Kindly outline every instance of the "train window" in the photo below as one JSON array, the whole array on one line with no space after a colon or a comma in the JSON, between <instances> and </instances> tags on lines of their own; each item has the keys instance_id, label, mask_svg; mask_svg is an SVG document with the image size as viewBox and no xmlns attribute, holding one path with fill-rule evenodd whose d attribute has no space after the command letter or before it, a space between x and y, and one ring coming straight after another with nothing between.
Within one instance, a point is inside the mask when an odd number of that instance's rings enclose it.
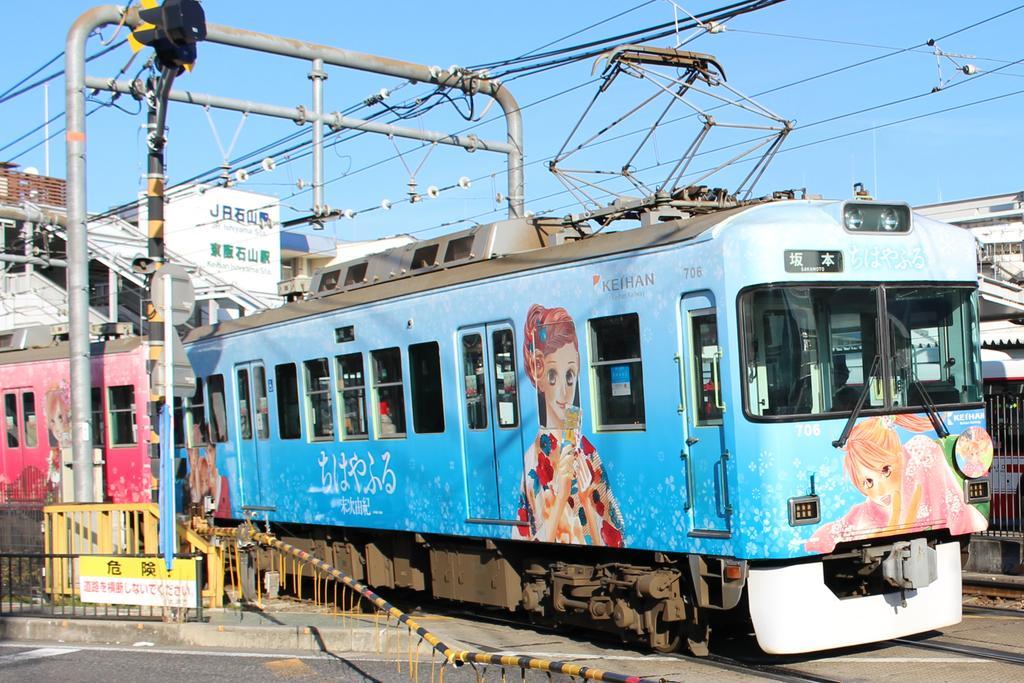
<instances>
[{"instance_id":1,"label":"train window","mask_svg":"<svg viewBox=\"0 0 1024 683\"><path fill-rule=\"evenodd\" d=\"M693 353L693 376L695 380L695 425L722 425L722 416L725 408L722 397L721 366L720 362L722 354L718 342L717 315L713 313L692 315L691 320L691 342Z\"/></svg>"},{"instance_id":2,"label":"train window","mask_svg":"<svg viewBox=\"0 0 1024 683\"><path fill-rule=\"evenodd\" d=\"M267 392L266 373L263 365L258 364L253 366L254 399L255 403L255 421L257 437L262 440L269 439L269 409Z\"/></svg>"},{"instance_id":3,"label":"train window","mask_svg":"<svg viewBox=\"0 0 1024 683\"><path fill-rule=\"evenodd\" d=\"M445 254L444 261L446 263L467 258L473 255L471 251L474 238L473 234L464 237L453 239L448 243Z\"/></svg>"},{"instance_id":4,"label":"train window","mask_svg":"<svg viewBox=\"0 0 1024 683\"><path fill-rule=\"evenodd\" d=\"M376 432L379 438L403 438L405 434L405 410L400 352L398 348L389 348L371 352L371 358L373 373L373 400L375 407L375 422Z\"/></svg>"},{"instance_id":5,"label":"train window","mask_svg":"<svg viewBox=\"0 0 1024 683\"><path fill-rule=\"evenodd\" d=\"M428 342L408 346L414 430L418 433L440 433L444 431L444 419L439 346L438 342Z\"/></svg>"},{"instance_id":6,"label":"train window","mask_svg":"<svg viewBox=\"0 0 1024 683\"><path fill-rule=\"evenodd\" d=\"M353 324L336 328L335 329L335 339L336 343L350 342L355 340L354 328Z\"/></svg>"},{"instance_id":7,"label":"train window","mask_svg":"<svg viewBox=\"0 0 1024 683\"><path fill-rule=\"evenodd\" d=\"M180 448L186 445L185 435L186 433L185 424L185 416L184 401L182 397L174 397L173 408L174 446Z\"/></svg>"},{"instance_id":8,"label":"train window","mask_svg":"<svg viewBox=\"0 0 1024 683\"><path fill-rule=\"evenodd\" d=\"M304 367L306 398L306 413L310 426L310 440L321 440L332 439L334 434L329 369L327 358L304 361Z\"/></svg>"},{"instance_id":9,"label":"train window","mask_svg":"<svg viewBox=\"0 0 1024 683\"><path fill-rule=\"evenodd\" d=\"M885 394L880 365L874 366L880 351L876 333L878 317L878 289L865 287L787 287L758 290L741 295L742 323L747 412L755 416L788 416L850 411L870 383L863 408L868 410L885 406ZM874 377L868 376L873 366L877 369Z\"/></svg>"},{"instance_id":10,"label":"train window","mask_svg":"<svg viewBox=\"0 0 1024 683\"><path fill-rule=\"evenodd\" d=\"M240 439L251 440L253 435L252 430L252 419L250 402L251 390L249 379L249 372L247 368L239 368L236 373L237 381L237 403L239 423Z\"/></svg>"},{"instance_id":11,"label":"train window","mask_svg":"<svg viewBox=\"0 0 1024 683\"><path fill-rule=\"evenodd\" d=\"M492 332L492 347L494 362L494 386L497 408L498 428L513 428L519 425L516 364L516 351L513 330L506 328Z\"/></svg>"},{"instance_id":12,"label":"train window","mask_svg":"<svg viewBox=\"0 0 1024 683\"><path fill-rule=\"evenodd\" d=\"M923 406L930 402L939 405L977 402L982 400L978 326L974 312L977 308L976 293L967 288L908 287L885 287L885 296L893 378L891 385L894 404L898 406Z\"/></svg>"},{"instance_id":13,"label":"train window","mask_svg":"<svg viewBox=\"0 0 1024 683\"><path fill-rule=\"evenodd\" d=\"M187 434L188 438L187 446L194 448L206 443L208 439L208 432L205 415L204 386L202 378L197 377L195 392L188 401L188 411L186 417L188 424Z\"/></svg>"},{"instance_id":14,"label":"train window","mask_svg":"<svg viewBox=\"0 0 1024 683\"><path fill-rule=\"evenodd\" d=\"M280 439L295 439L300 438L301 434L299 411L297 371L294 363L276 365L275 372L279 434Z\"/></svg>"},{"instance_id":15,"label":"train window","mask_svg":"<svg viewBox=\"0 0 1024 683\"><path fill-rule=\"evenodd\" d=\"M107 394L108 399L107 403L110 429L110 441L112 447L135 445L136 440L135 389L133 385L109 386Z\"/></svg>"},{"instance_id":16,"label":"train window","mask_svg":"<svg viewBox=\"0 0 1024 683\"><path fill-rule=\"evenodd\" d=\"M207 395L209 408L210 426L209 435L211 442L226 442L228 438L228 430L226 416L226 405L223 375L218 374L209 376L207 380Z\"/></svg>"},{"instance_id":17,"label":"train window","mask_svg":"<svg viewBox=\"0 0 1024 683\"><path fill-rule=\"evenodd\" d=\"M104 413L103 398L103 393L101 387L91 387L91 418L92 446L99 448L103 448L105 444L105 422L103 418Z\"/></svg>"},{"instance_id":18,"label":"train window","mask_svg":"<svg viewBox=\"0 0 1024 683\"><path fill-rule=\"evenodd\" d=\"M20 446L17 412L17 396L13 393L4 394L4 414L6 438L6 443L9 448L16 448Z\"/></svg>"},{"instance_id":19,"label":"train window","mask_svg":"<svg viewBox=\"0 0 1024 683\"><path fill-rule=\"evenodd\" d=\"M486 429L488 424L488 412L485 379L483 341L481 334L474 333L463 336L462 341L463 356L464 396L468 429L475 430Z\"/></svg>"},{"instance_id":20,"label":"train window","mask_svg":"<svg viewBox=\"0 0 1024 683\"><path fill-rule=\"evenodd\" d=\"M38 426L35 407L34 392L24 392L22 395L22 410L24 434L24 443L26 448L35 448L38 444Z\"/></svg>"},{"instance_id":21,"label":"train window","mask_svg":"<svg viewBox=\"0 0 1024 683\"><path fill-rule=\"evenodd\" d=\"M645 425L645 415L642 366L638 314L622 315L590 319L591 345L591 379L597 395L595 424L598 429L627 430L643 430Z\"/></svg>"},{"instance_id":22,"label":"train window","mask_svg":"<svg viewBox=\"0 0 1024 683\"><path fill-rule=\"evenodd\" d=\"M363 360L362 354L358 353L336 356L336 375L338 402L342 412L342 427L341 436L342 440L363 439L368 438L367 419L365 404L365 380Z\"/></svg>"}]
</instances>

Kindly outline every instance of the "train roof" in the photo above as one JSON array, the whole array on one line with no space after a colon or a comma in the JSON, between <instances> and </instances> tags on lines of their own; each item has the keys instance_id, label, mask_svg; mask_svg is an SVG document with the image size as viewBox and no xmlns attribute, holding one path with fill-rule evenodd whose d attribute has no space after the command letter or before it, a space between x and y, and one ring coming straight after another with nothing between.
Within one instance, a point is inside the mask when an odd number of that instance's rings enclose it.
<instances>
[{"instance_id":1,"label":"train roof","mask_svg":"<svg viewBox=\"0 0 1024 683\"><path fill-rule=\"evenodd\" d=\"M439 269L416 276L397 279L317 298L291 303L257 314L194 329L183 340L188 343L352 307L386 300L402 296L534 269L560 265L608 255L661 246L694 239L728 219L752 208L746 206L682 219L676 219L622 232L604 232L554 246L513 253L445 269Z\"/></svg>"},{"instance_id":2,"label":"train roof","mask_svg":"<svg viewBox=\"0 0 1024 683\"><path fill-rule=\"evenodd\" d=\"M692 240L741 214L758 210L783 211L769 220L790 220L799 212L814 211L843 202L841 200L796 200L762 199L741 206L682 218L676 218L620 232L601 232L557 245L507 253L479 253L477 258L447 267L434 266L419 272L395 272L396 254L416 249L422 242L370 256L392 265L390 278L382 281L364 282L324 295L292 303L253 315L196 328L185 337L185 343L196 343L208 338L218 337L408 295L530 270L567 264L605 256L658 247ZM540 221L522 222L531 231L543 232L544 225L552 225L548 218L545 224ZM499 223L481 227L492 232L503 225ZM437 239L441 241L453 239L454 233ZM339 264L338 275L350 264ZM914 219L932 223L920 215Z\"/></svg>"},{"instance_id":3,"label":"train roof","mask_svg":"<svg viewBox=\"0 0 1024 683\"><path fill-rule=\"evenodd\" d=\"M49 346L9 351L0 353L0 365L4 365L66 359L70 358L70 342L62 341ZM126 352L139 348L142 344L143 338L139 336L130 336L110 340L93 342L90 345L90 356L96 356Z\"/></svg>"}]
</instances>

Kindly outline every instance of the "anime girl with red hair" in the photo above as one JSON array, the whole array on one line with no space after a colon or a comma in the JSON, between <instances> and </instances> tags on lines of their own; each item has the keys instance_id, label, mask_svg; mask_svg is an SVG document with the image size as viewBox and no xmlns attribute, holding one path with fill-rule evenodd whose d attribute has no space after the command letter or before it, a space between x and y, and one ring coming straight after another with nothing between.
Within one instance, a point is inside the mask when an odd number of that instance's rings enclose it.
<instances>
[{"instance_id":1,"label":"anime girl with red hair","mask_svg":"<svg viewBox=\"0 0 1024 683\"><path fill-rule=\"evenodd\" d=\"M618 504L608 487L600 458L594 446L581 434L578 383L580 368L579 344L573 319L564 308L547 308L535 304L529 309L524 327L524 365L527 375L538 392L540 431L524 457L524 477L517 536L547 542L599 545L623 547L622 519Z\"/></svg>"},{"instance_id":2,"label":"anime girl with red hair","mask_svg":"<svg viewBox=\"0 0 1024 683\"><path fill-rule=\"evenodd\" d=\"M935 440L919 433L932 429L929 419L911 415L866 418L852 430L845 449L844 469L855 487L866 497L865 501L853 506L841 519L823 526L805 544L806 551L831 552L838 543L901 531L948 527L951 534L958 535L984 530L988 524L985 517L974 507L966 503L962 489L944 455L942 448ZM897 426L917 434L902 444L896 430Z\"/></svg>"}]
</instances>

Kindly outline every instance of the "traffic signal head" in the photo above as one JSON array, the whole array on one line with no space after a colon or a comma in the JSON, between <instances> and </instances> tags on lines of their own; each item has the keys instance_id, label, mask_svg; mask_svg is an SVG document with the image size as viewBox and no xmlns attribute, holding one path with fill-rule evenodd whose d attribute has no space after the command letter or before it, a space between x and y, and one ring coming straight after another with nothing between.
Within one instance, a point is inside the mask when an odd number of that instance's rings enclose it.
<instances>
[{"instance_id":1,"label":"traffic signal head","mask_svg":"<svg viewBox=\"0 0 1024 683\"><path fill-rule=\"evenodd\" d=\"M205 12L197 0L165 0L162 5L147 7L148 3L144 3L139 12L139 17L142 23L132 31L133 46L137 50L146 45L153 47L156 52L158 62L164 67L183 67L194 62L196 58L196 42L206 38Z\"/></svg>"}]
</instances>

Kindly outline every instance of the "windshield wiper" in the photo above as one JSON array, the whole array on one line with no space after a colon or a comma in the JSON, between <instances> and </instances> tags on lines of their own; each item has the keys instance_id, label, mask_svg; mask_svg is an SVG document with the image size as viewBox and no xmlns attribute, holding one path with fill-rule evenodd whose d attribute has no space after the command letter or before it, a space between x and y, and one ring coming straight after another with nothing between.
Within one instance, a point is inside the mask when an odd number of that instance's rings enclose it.
<instances>
[{"instance_id":1,"label":"windshield wiper","mask_svg":"<svg viewBox=\"0 0 1024 683\"><path fill-rule=\"evenodd\" d=\"M943 422L939 413L929 393L921 381L915 377L912 381L912 385L916 387L920 395L922 405L936 431L937 435L941 438L948 436L949 433Z\"/></svg>"},{"instance_id":2,"label":"windshield wiper","mask_svg":"<svg viewBox=\"0 0 1024 683\"><path fill-rule=\"evenodd\" d=\"M857 419L870 392L871 381L880 362L880 355L876 354L871 367L865 379L864 386L855 404L839 438L833 441L832 444L835 448L843 448L847 441Z\"/></svg>"}]
</instances>

